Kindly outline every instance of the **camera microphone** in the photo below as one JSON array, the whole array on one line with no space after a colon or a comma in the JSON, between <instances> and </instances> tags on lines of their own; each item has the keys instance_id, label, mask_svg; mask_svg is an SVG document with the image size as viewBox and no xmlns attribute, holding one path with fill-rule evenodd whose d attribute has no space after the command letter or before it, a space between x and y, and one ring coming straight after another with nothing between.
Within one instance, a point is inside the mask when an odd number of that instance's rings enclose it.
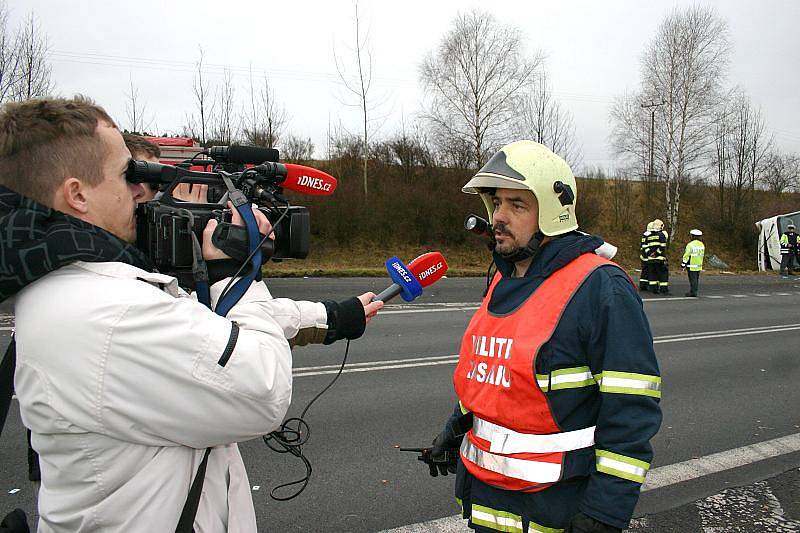
<instances>
[{"instance_id":1,"label":"camera microphone","mask_svg":"<svg viewBox=\"0 0 800 533\"><path fill-rule=\"evenodd\" d=\"M387 270L394 283L373 298L373 301L381 301L386 302L398 295L402 295L404 301L411 301L422 294L422 289L434 283L443 277L449 268L441 252L428 252L417 257L406 266L396 257L389 259L386 263Z\"/></svg>"},{"instance_id":2,"label":"camera microphone","mask_svg":"<svg viewBox=\"0 0 800 533\"><path fill-rule=\"evenodd\" d=\"M265 162L277 162L279 159L279 153L277 149L254 146L242 145L233 145L231 146L212 146L209 150L209 156L215 161L219 163L250 164L259 164Z\"/></svg>"},{"instance_id":3,"label":"camera microphone","mask_svg":"<svg viewBox=\"0 0 800 533\"><path fill-rule=\"evenodd\" d=\"M266 162L251 169L270 178L276 185L305 195L320 196L327 196L333 194L338 184L337 179L323 171L308 166L286 163Z\"/></svg>"}]
</instances>

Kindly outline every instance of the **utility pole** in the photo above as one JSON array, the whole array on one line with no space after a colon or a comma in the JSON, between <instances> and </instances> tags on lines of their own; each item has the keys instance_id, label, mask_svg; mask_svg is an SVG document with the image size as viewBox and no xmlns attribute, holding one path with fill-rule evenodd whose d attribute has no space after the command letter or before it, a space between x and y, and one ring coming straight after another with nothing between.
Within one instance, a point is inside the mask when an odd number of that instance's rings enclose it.
<instances>
[{"instance_id":1,"label":"utility pole","mask_svg":"<svg viewBox=\"0 0 800 533\"><path fill-rule=\"evenodd\" d=\"M640 107L651 109L650 141L649 164L649 178L651 182L654 178L654 117L656 108L665 104L664 100L659 103L652 102L649 104L640 104Z\"/></svg>"}]
</instances>

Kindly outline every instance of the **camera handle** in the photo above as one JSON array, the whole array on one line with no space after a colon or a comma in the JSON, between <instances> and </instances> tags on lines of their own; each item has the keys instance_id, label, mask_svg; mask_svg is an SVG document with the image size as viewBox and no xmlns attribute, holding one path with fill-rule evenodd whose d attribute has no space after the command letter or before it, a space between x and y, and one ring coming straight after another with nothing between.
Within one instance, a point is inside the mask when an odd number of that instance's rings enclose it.
<instances>
[{"instance_id":1,"label":"camera handle","mask_svg":"<svg viewBox=\"0 0 800 533\"><path fill-rule=\"evenodd\" d=\"M236 189L228 176L222 173L222 178L229 192L229 198L233 205L244 221L248 236L248 247L250 254L250 272L233 285L229 291L224 291L217 304L215 311L222 316L226 315L231 308L236 304L256 278L261 268L262 262L262 254L260 248L260 235L257 223L249 202L242 192Z\"/></svg>"}]
</instances>

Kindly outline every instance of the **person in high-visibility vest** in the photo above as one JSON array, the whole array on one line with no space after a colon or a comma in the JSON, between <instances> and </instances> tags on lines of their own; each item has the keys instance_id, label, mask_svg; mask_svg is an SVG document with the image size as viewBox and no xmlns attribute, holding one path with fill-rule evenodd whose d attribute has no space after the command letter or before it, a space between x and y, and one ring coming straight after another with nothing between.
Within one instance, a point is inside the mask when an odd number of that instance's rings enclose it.
<instances>
[{"instance_id":1,"label":"person in high-visibility vest","mask_svg":"<svg viewBox=\"0 0 800 533\"><path fill-rule=\"evenodd\" d=\"M788 278L789 275L793 275L793 264L800 261L800 240L795 230L795 225L791 223L787 225L787 231L782 234L780 238L781 263L780 268L780 273L783 278Z\"/></svg>"},{"instance_id":2,"label":"person in high-visibility vest","mask_svg":"<svg viewBox=\"0 0 800 533\"><path fill-rule=\"evenodd\" d=\"M456 472L455 494L469 527L480 532L513 532L618 533L629 524L653 456L650 441L661 424L661 380L648 322L635 284L621 268L607 259L601 238L579 232L575 213L576 181L568 163L541 144L528 140L511 143L495 154L461 190L481 196L492 223L493 259L498 268L479 308L464 332L453 380L458 401L446 425L422 456L433 476Z\"/></svg>"},{"instance_id":3,"label":"person in high-visibility vest","mask_svg":"<svg viewBox=\"0 0 800 533\"><path fill-rule=\"evenodd\" d=\"M681 266L687 270L691 290L684 295L688 297L697 297L699 286L699 278L702 268L705 251L705 246L699 239L702 235L702 231L698 229L693 229L688 233L694 238L686 246L684 254L682 259Z\"/></svg>"}]
</instances>

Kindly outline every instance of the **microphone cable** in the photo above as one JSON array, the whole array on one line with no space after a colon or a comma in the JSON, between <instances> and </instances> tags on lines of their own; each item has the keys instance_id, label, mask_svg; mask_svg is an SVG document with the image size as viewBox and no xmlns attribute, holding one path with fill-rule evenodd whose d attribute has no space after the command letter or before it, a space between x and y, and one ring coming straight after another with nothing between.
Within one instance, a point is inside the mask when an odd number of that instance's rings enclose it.
<instances>
[{"instance_id":1,"label":"microphone cable","mask_svg":"<svg viewBox=\"0 0 800 533\"><path fill-rule=\"evenodd\" d=\"M263 442L272 450L278 453L290 453L302 461L306 469L306 473L303 478L276 486L270 492L270 497L277 501L287 501L293 499L303 492L309 483L312 472L312 465L302 452L302 446L309 440L311 433L310 426L304 419L306 414L315 401L331 388L341 375L345 366L349 352L350 340L347 339L343 360L334 378L318 393L310 400L301 413L299 417L292 417L284 421L278 429L267 435L262 436ZM281 489L300 484L302 485L293 493L286 496L280 496L276 493Z\"/></svg>"}]
</instances>

